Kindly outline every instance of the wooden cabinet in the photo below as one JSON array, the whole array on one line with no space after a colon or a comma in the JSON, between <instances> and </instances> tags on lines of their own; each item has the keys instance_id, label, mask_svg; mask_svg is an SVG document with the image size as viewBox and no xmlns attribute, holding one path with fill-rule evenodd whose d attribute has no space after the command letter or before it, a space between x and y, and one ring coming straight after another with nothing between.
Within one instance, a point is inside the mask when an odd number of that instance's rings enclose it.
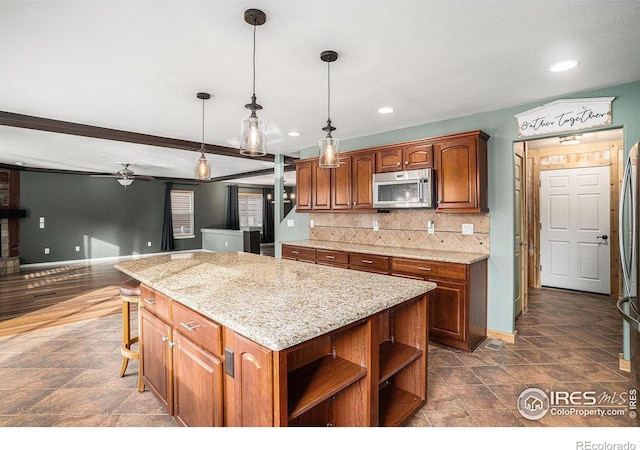
<instances>
[{"instance_id":1,"label":"wooden cabinet","mask_svg":"<svg viewBox=\"0 0 640 450\"><path fill-rule=\"evenodd\" d=\"M472 264L437 262L408 258L323 249L283 244L283 259L286 251L296 248L298 252L306 252L307 257L305 261L382 274L386 274L435 282L438 286L432 292L429 308L429 336L432 341L472 352L486 337L487 311L487 261L483 260ZM315 260L311 260L311 251L315 251Z\"/></svg>"},{"instance_id":2,"label":"wooden cabinet","mask_svg":"<svg viewBox=\"0 0 640 450\"><path fill-rule=\"evenodd\" d=\"M376 153L376 173L392 172L433 167L434 163L433 158L433 143L412 143L414 144L396 145L379 149Z\"/></svg>"},{"instance_id":3,"label":"wooden cabinet","mask_svg":"<svg viewBox=\"0 0 640 450\"><path fill-rule=\"evenodd\" d=\"M171 327L166 323L152 314L146 308L140 308L140 330L141 336L140 343L141 367L144 383L159 400L169 413L173 414L172 360L171 350L169 346L172 336Z\"/></svg>"},{"instance_id":4,"label":"wooden cabinet","mask_svg":"<svg viewBox=\"0 0 640 450\"><path fill-rule=\"evenodd\" d=\"M432 293L429 316L429 336L432 341L462 349L472 351L486 338L487 308L487 268L486 259L469 265L465 264L434 262L405 258L399 258L393 257L391 264L391 275L422 279L436 283L437 287Z\"/></svg>"},{"instance_id":5,"label":"wooden cabinet","mask_svg":"<svg viewBox=\"0 0 640 450\"><path fill-rule=\"evenodd\" d=\"M330 169L321 168L318 164L317 158L296 161L296 210L300 212L330 210L331 208L331 174Z\"/></svg>"},{"instance_id":6,"label":"wooden cabinet","mask_svg":"<svg viewBox=\"0 0 640 450\"><path fill-rule=\"evenodd\" d=\"M488 211L487 176L487 141L489 136L480 131L453 136L434 144L434 163L436 174L437 212L475 213Z\"/></svg>"},{"instance_id":7,"label":"wooden cabinet","mask_svg":"<svg viewBox=\"0 0 640 450\"><path fill-rule=\"evenodd\" d=\"M141 368L145 383L179 424L186 426L223 426L223 363L220 355L222 351L222 331L221 326L146 286L142 285L140 310L141 336L140 342L141 356Z\"/></svg>"},{"instance_id":8,"label":"wooden cabinet","mask_svg":"<svg viewBox=\"0 0 640 450\"><path fill-rule=\"evenodd\" d=\"M296 187L297 191L296 200L296 208L298 212L347 211L373 211L373 198L372 177L375 170L375 153L359 154L352 156L346 155L341 157L341 163L339 167L331 169L322 168L318 166L317 158L301 160L296 162Z\"/></svg>"},{"instance_id":9,"label":"wooden cabinet","mask_svg":"<svg viewBox=\"0 0 640 450\"><path fill-rule=\"evenodd\" d=\"M283 244L282 247L282 258L285 259L300 261L310 262L314 263L316 259L315 249L307 247L298 246Z\"/></svg>"}]
</instances>

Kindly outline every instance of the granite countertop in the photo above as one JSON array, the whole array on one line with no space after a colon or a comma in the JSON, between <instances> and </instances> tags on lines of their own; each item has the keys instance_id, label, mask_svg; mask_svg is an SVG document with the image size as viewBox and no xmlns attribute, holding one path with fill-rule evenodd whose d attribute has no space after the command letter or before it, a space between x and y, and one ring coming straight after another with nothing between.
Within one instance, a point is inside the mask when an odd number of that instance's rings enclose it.
<instances>
[{"instance_id":1,"label":"granite countertop","mask_svg":"<svg viewBox=\"0 0 640 450\"><path fill-rule=\"evenodd\" d=\"M451 251L437 250L415 249L402 247L393 247L359 244L355 244L340 242L316 240L302 240L296 241L281 242L284 244L295 245L320 249L364 253L386 256L401 257L411 258L431 261L467 264L471 264L489 258L489 254Z\"/></svg>"},{"instance_id":2,"label":"granite countertop","mask_svg":"<svg viewBox=\"0 0 640 450\"><path fill-rule=\"evenodd\" d=\"M151 257L119 262L115 268L211 319L274 351L282 350L332 331L435 289L435 283L317 265L241 252L235 253L196 252Z\"/></svg>"}]
</instances>

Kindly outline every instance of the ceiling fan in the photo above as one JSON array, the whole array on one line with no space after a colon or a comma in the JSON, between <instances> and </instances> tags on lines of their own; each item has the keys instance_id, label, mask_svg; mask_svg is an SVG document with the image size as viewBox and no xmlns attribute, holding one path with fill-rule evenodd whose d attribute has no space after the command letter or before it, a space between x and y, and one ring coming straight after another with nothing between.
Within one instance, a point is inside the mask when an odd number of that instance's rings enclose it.
<instances>
[{"instance_id":1,"label":"ceiling fan","mask_svg":"<svg viewBox=\"0 0 640 450\"><path fill-rule=\"evenodd\" d=\"M119 163L124 167L113 175L90 175L93 177L115 177L119 184L123 185L125 187L133 183L134 180L152 181L156 179L150 176L134 175L134 171L128 168L132 164L127 163Z\"/></svg>"}]
</instances>

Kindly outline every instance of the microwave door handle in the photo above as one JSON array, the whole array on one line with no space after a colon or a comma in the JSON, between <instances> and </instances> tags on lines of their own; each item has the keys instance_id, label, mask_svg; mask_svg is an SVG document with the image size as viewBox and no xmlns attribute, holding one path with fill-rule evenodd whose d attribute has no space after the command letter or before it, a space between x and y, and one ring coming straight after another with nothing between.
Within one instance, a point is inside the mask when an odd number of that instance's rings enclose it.
<instances>
[{"instance_id":1,"label":"microwave door handle","mask_svg":"<svg viewBox=\"0 0 640 450\"><path fill-rule=\"evenodd\" d=\"M421 178L419 184L418 182L419 188L419 200L422 204L425 200L423 196L424 189L423 188L424 184L424 180L422 179Z\"/></svg>"}]
</instances>

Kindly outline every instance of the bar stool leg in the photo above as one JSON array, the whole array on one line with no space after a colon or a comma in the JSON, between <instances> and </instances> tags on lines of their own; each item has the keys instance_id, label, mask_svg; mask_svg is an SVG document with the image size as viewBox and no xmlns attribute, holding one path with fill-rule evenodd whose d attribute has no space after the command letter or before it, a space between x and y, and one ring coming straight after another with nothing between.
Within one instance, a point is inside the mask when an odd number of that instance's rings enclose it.
<instances>
[{"instance_id":1,"label":"bar stool leg","mask_svg":"<svg viewBox=\"0 0 640 450\"><path fill-rule=\"evenodd\" d=\"M122 309L123 325L122 330L123 334L122 343L122 363L120 373L120 377L123 377L127 368L129 360L129 357L125 356L126 352L130 351L131 342L130 329L130 310L128 301L122 301Z\"/></svg>"}]
</instances>

